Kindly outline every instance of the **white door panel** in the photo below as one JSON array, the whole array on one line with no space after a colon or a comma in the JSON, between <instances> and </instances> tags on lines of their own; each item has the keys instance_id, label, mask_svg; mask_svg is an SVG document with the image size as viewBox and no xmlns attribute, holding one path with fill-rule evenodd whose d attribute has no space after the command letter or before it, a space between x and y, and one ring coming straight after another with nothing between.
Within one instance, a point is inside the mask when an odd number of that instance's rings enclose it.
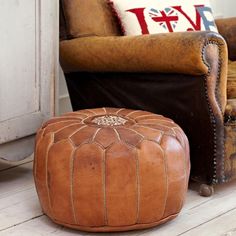
<instances>
[{"instance_id":1,"label":"white door panel","mask_svg":"<svg viewBox=\"0 0 236 236\"><path fill-rule=\"evenodd\" d=\"M0 26L1 32L0 43L1 47L0 52L0 97L0 122L34 112L39 110L39 92L38 79L36 76L36 23L36 17L35 13L36 9L36 1L32 0L0 0Z\"/></svg>"},{"instance_id":2,"label":"white door panel","mask_svg":"<svg viewBox=\"0 0 236 236\"><path fill-rule=\"evenodd\" d=\"M29 137L32 141L32 136L44 121L54 114L54 88L55 81L58 75L58 33L59 29L58 22L59 0L0 0L0 27L1 31L0 38L0 145L0 155L4 158L3 153L7 152L8 147L15 145L17 140L22 143L28 143L22 139ZM22 158L24 154L17 153L17 156L8 154L6 159L17 159ZM27 152L33 149L33 145Z\"/></svg>"}]
</instances>

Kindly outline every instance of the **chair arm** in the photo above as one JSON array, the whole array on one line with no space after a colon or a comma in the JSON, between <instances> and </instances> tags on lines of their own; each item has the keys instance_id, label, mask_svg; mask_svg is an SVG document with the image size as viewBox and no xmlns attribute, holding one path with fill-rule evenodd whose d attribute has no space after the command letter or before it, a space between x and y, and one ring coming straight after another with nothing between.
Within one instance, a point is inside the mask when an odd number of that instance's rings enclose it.
<instances>
[{"instance_id":1,"label":"chair arm","mask_svg":"<svg viewBox=\"0 0 236 236\"><path fill-rule=\"evenodd\" d=\"M182 32L178 33L132 36L121 36L97 37L97 36L78 38L70 40L60 41L60 61L64 72L86 71L97 72L150 72L173 73L179 73L197 75L207 74L209 69L207 59L211 58L211 55L206 55L206 48L208 44L214 44L225 49L225 40L218 34L210 32Z\"/></svg>"},{"instance_id":2,"label":"chair arm","mask_svg":"<svg viewBox=\"0 0 236 236\"><path fill-rule=\"evenodd\" d=\"M229 51L229 58L232 60L236 60L236 17L233 18L220 19L216 20L216 22L219 32L225 39L227 43Z\"/></svg>"}]
</instances>

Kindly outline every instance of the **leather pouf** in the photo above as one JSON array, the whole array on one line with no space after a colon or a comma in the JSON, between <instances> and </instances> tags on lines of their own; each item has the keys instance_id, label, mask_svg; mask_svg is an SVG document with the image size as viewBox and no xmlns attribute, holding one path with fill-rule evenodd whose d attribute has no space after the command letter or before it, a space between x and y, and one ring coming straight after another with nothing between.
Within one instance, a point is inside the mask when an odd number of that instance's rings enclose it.
<instances>
[{"instance_id":1,"label":"leather pouf","mask_svg":"<svg viewBox=\"0 0 236 236\"><path fill-rule=\"evenodd\" d=\"M81 230L98 232L131 230L152 227L165 222L177 216L183 205L188 183L190 165L189 160L189 148L187 139L180 127L171 120L162 116L147 112L135 110L108 108L100 108L98 109L84 110L66 114L62 117L50 119L38 132L36 143L34 170L35 181L38 194L44 213L50 217L56 223Z\"/></svg>"}]
</instances>

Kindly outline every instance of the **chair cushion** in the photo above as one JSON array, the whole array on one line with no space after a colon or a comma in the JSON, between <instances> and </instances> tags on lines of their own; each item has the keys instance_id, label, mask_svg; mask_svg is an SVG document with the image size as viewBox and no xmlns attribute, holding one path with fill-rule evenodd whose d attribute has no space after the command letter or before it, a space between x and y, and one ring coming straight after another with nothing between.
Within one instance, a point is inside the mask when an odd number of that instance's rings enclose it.
<instances>
[{"instance_id":1,"label":"chair cushion","mask_svg":"<svg viewBox=\"0 0 236 236\"><path fill-rule=\"evenodd\" d=\"M228 68L228 73L227 90L227 95L229 99L231 99L236 98L236 61L229 61Z\"/></svg>"},{"instance_id":2,"label":"chair cushion","mask_svg":"<svg viewBox=\"0 0 236 236\"><path fill-rule=\"evenodd\" d=\"M179 32L186 31L201 31L208 30L218 32L216 27L214 21L209 1L203 0L158 0L160 1L152 0L107 0L110 2L119 18L124 34L127 35L153 34L158 33Z\"/></svg>"},{"instance_id":3,"label":"chair cushion","mask_svg":"<svg viewBox=\"0 0 236 236\"><path fill-rule=\"evenodd\" d=\"M84 36L92 36L90 35L105 36L120 35L120 30L115 18L113 15L109 6L105 0L62 0L61 2L63 9L67 27L67 31L70 37L74 38Z\"/></svg>"}]
</instances>

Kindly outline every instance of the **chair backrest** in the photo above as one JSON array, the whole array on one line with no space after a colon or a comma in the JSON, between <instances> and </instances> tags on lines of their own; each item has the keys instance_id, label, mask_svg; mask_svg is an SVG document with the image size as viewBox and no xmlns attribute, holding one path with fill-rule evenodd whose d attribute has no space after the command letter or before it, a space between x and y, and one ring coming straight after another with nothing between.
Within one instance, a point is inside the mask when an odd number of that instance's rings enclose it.
<instances>
[{"instance_id":1,"label":"chair backrest","mask_svg":"<svg viewBox=\"0 0 236 236\"><path fill-rule=\"evenodd\" d=\"M112 10L106 0L60 0L61 7L60 10L60 18L61 16L60 22L62 27L61 30L62 33L66 33L68 38L74 38L88 36L108 36L121 35L120 30L117 24L117 21L112 13Z\"/></svg>"}]
</instances>

